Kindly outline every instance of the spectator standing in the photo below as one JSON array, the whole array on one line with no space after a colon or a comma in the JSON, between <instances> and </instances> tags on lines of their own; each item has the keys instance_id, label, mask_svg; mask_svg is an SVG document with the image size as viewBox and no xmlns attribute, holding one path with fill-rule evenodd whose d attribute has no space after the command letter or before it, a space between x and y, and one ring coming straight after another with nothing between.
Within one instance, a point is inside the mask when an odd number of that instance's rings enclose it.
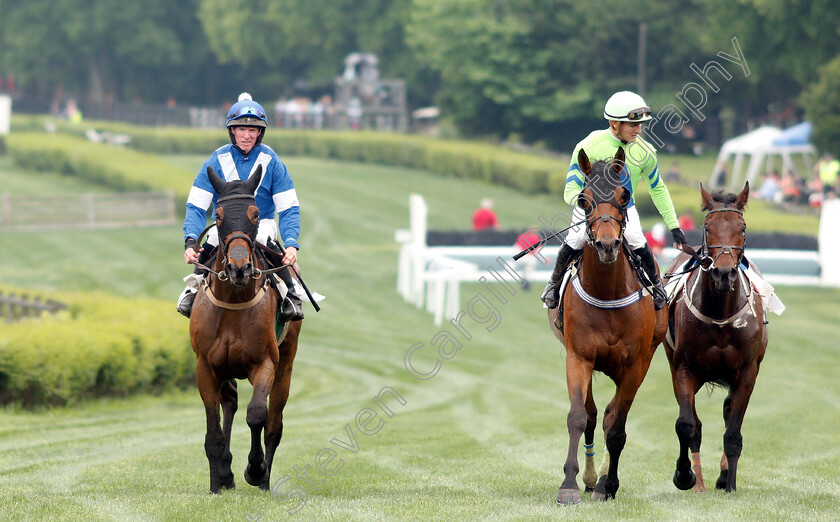
<instances>
[{"instance_id":1,"label":"spectator standing","mask_svg":"<svg viewBox=\"0 0 840 522\"><path fill-rule=\"evenodd\" d=\"M537 254L542 250L542 245L518 260L523 267L522 274L524 283L523 288L525 290L530 289L530 283L536 270L538 262ZM522 233L518 236L514 246L516 254L536 244L539 244L541 240L540 236L534 232L534 227Z\"/></svg>"},{"instance_id":2,"label":"spectator standing","mask_svg":"<svg viewBox=\"0 0 840 522\"><path fill-rule=\"evenodd\" d=\"M474 231L478 231L488 229L498 230L498 220L493 208L493 203L491 199L486 198L481 201L480 208L474 212L472 220L472 227Z\"/></svg>"},{"instance_id":3,"label":"spectator standing","mask_svg":"<svg viewBox=\"0 0 840 522\"><path fill-rule=\"evenodd\" d=\"M830 153L825 153L817 165L816 168L819 174L823 187L823 191L825 192L832 189L840 177L840 162Z\"/></svg>"}]
</instances>

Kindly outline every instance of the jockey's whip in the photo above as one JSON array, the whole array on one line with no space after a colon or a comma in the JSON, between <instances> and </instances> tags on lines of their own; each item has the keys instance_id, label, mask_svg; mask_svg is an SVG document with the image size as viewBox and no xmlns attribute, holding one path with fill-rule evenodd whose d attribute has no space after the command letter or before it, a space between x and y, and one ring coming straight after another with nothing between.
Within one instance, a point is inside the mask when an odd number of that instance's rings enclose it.
<instances>
[{"instance_id":1,"label":"jockey's whip","mask_svg":"<svg viewBox=\"0 0 840 522\"><path fill-rule=\"evenodd\" d=\"M570 224L569 226L558 231L544 238L530 246L524 250L518 253L513 256L513 260L519 260L520 258L545 244L546 242L573 227L585 223L586 219Z\"/></svg>"},{"instance_id":2,"label":"jockey's whip","mask_svg":"<svg viewBox=\"0 0 840 522\"><path fill-rule=\"evenodd\" d=\"M287 266L292 270L293 270L305 292L316 312L320 311L320 308L301 276L299 271L292 264ZM286 253L284 248L278 241L273 241L280 250L280 252L284 257Z\"/></svg>"}]
</instances>

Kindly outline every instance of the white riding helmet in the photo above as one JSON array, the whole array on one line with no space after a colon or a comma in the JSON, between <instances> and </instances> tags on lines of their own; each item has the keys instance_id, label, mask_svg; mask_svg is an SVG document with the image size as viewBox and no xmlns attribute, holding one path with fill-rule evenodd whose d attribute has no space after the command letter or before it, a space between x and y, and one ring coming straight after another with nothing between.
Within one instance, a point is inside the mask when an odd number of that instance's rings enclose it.
<instances>
[{"instance_id":1,"label":"white riding helmet","mask_svg":"<svg viewBox=\"0 0 840 522\"><path fill-rule=\"evenodd\" d=\"M608 120L627 122L643 122L651 119L651 110L640 95L629 91L619 91L614 94L607 100L604 110L604 118Z\"/></svg>"}]
</instances>

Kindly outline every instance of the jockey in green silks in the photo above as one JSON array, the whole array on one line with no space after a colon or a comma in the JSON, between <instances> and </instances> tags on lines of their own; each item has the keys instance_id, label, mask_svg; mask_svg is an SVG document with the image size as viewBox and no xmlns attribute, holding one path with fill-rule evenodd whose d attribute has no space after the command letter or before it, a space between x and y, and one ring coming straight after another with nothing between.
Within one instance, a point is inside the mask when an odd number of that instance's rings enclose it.
<instances>
[{"instance_id":1,"label":"jockey in green silks","mask_svg":"<svg viewBox=\"0 0 840 522\"><path fill-rule=\"evenodd\" d=\"M665 306L667 299L652 252L645 239L633 196L635 188L642 179L647 183L649 192L656 207L672 234L675 249L687 241L680 227L669 192L660 176L655 149L639 136L644 122L651 119L651 111L640 95L627 91L614 93L605 104L604 117L609 123L609 128L594 131L576 145L566 179L564 201L573 206L584 185L585 177L577 163L578 152L583 149L592 160L608 160L614 157L617 148L624 148L626 159L619 181L630 191L631 200L628 206L625 239L635 254L641 258L643 268L654 284L652 290L655 308L659 310ZM570 229L560 251L552 274L541 297L548 308L556 308L559 303L559 287L567 266L582 250L586 240L586 226L578 225ZM572 217L572 223L579 222L586 217L582 209L575 206Z\"/></svg>"}]
</instances>

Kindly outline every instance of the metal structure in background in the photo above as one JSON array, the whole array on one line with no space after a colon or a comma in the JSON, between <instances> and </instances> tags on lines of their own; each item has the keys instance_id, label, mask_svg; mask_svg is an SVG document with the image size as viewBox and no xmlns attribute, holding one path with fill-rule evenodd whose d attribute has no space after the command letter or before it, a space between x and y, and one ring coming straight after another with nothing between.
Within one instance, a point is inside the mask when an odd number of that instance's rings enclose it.
<instances>
[{"instance_id":1,"label":"metal structure in background","mask_svg":"<svg viewBox=\"0 0 840 522\"><path fill-rule=\"evenodd\" d=\"M377 56L367 53L352 53L345 58L345 69L343 75L337 78L335 84L335 103L333 107L334 122L333 127L337 129L370 129L389 132L405 132L409 129L405 81L401 79L379 79Z\"/></svg>"}]
</instances>

